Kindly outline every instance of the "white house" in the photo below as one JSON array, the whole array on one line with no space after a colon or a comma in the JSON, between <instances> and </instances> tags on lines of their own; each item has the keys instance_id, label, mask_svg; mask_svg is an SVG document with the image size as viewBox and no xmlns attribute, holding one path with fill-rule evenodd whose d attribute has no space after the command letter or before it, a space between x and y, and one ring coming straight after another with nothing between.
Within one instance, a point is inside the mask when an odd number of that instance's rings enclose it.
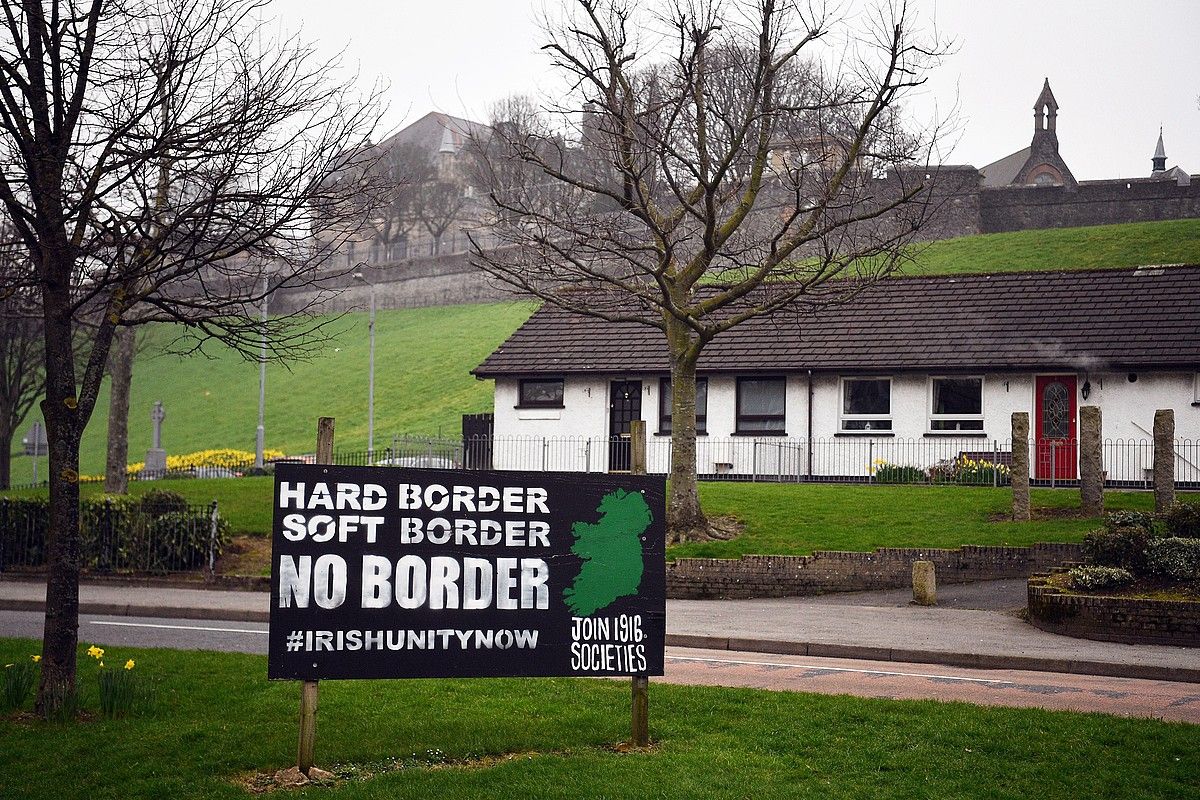
<instances>
[{"instance_id":1,"label":"white house","mask_svg":"<svg viewBox=\"0 0 1200 800\"><path fill-rule=\"evenodd\" d=\"M870 475L881 462L924 468L959 456L1008 463L1013 411L1030 412L1034 480L1071 480L1077 477L1078 406L1097 405L1102 411L1106 469L1112 482L1141 483L1151 462L1151 431L1155 409L1175 410L1178 480L1200 480L1200 266L887 279L871 286L850 301L812 314L753 320L714 340L704 351L698 369L698 472L816 480L853 479ZM495 378L494 459L497 468L600 470L627 466L628 448L621 443L631 418L647 421L650 471L668 470L670 418L668 367L663 334L653 328L582 317L546 306L473 371L479 378Z\"/></svg>"}]
</instances>

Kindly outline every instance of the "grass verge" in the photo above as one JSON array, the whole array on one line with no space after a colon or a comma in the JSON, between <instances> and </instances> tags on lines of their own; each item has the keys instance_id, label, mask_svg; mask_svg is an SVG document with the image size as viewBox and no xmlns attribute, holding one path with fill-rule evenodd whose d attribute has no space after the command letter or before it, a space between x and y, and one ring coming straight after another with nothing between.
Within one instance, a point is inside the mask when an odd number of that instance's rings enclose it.
<instances>
[{"instance_id":1,"label":"grass verge","mask_svg":"<svg viewBox=\"0 0 1200 800\"><path fill-rule=\"evenodd\" d=\"M929 701L895 701L653 684L651 730L655 749L621 755L610 748L628 732L628 685L623 681L565 679L511 680L323 682L317 748L319 765L374 776L307 790L294 796L348 798L827 798L1157 798L1191 797L1200 781L1200 729L1185 724L1040 710L993 708ZM131 718L62 724L0 718L0 797L58 800L138 800L142 798L245 798L245 776L282 769L294 761L298 685L265 681L265 658L246 655L121 648L121 654L161 677L156 708ZM35 650L36 642L0 639L0 657L11 661ZM95 696L84 693L84 707L95 708Z\"/></svg>"},{"instance_id":2,"label":"grass verge","mask_svg":"<svg viewBox=\"0 0 1200 800\"><path fill-rule=\"evenodd\" d=\"M949 486L846 485L710 482L700 484L702 504L708 514L735 516L745 524L744 534L732 540L676 545L668 549L668 558L691 557L735 558L745 554L804 555L818 549L866 551L879 547L957 547L963 545L1028 545L1033 543L1081 541L1084 534L1098 526L1097 520L1050 515L1030 522L992 521L1011 509L1011 489ZM179 491L195 503L207 503L217 498L221 513L229 519L234 535L266 536L271 530L272 477L255 478L178 480L131 483L131 492L136 495L157 488ZM1034 490L1031 494L1033 507L1044 509L1078 509L1080 501L1078 490ZM1147 492L1109 492L1105 493L1106 508L1153 511L1153 495ZM1182 501L1200 503L1200 494L1180 495ZM84 494L99 493L100 485L84 485ZM265 565L250 568L249 574L259 574ZM30 495L36 490L25 490L9 494Z\"/></svg>"}]
</instances>

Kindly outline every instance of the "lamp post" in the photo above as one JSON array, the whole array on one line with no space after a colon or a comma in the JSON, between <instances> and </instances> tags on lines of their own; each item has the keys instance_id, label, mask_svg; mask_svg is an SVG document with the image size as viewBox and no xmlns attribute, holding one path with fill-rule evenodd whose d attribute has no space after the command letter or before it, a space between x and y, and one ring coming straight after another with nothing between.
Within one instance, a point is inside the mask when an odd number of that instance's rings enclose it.
<instances>
[{"instance_id":1,"label":"lamp post","mask_svg":"<svg viewBox=\"0 0 1200 800\"><path fill-rule=\"evenodd\" d=\"M268 295L268 280L265 273L262 278L262 293L260 317L262 324L260 351L259 399L258 410L258 422L256 430L256 443L255 468L261 470L264 466L264 454L265 432L264 422L265 414L266 360L267 351L266 330Z\"/></svg>"},{"instance_id":2,"label":"lamp post","mask_svg":"<svg viewBox=\"0 0 1200 800\"><path fill-rule=\"evenodd\" d=\"M375 360L375 328L376 306L376 284L367 280L362 272L357 272L352 275L354 279L368 286L370 290L369 323L369 376L368 399L368 461L373 460L374 442L374 382Z\"/></svg>"}]
</instances>

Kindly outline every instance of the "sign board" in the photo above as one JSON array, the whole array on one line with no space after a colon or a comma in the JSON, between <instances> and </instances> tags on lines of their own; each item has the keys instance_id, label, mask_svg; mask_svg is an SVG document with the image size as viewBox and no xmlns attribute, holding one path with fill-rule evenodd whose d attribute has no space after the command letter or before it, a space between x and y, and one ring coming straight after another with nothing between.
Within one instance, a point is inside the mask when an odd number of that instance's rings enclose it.
<instances>
[{"instance_id":1,"label":"sign board","mask_svg":"<svg viewBox=\"0 0 1200 800\"><path fill-rule=\"evenodd\" d=\"M275 479L268 677L278 679L662 675L665 628L664 476L542 473L278 464Z\"/></svg>"}]
</instances>

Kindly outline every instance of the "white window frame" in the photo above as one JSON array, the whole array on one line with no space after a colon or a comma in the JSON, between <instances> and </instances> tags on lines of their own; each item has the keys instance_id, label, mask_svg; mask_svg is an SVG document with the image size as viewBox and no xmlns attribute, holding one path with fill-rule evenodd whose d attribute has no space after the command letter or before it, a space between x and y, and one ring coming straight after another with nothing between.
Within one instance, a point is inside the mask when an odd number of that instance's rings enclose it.
<instances>
[{"instance_id":1,"label":"white window frame","mask_svg":"<svg viewBox=\"0 0 1200 800\"><path fill-rule=\"evenodd\" d=\"M984 435L984 421L983 406L986 378L982 375L930 375L927 382L927 396L926 400L927 418L927 433L941 435ZM980 381L980 404L981 414L968 414L940 415L934 414L934 381L948 379L962 380L971 379ZM981 426L977 429L936 429L932 426L935 421L944 422L979 421Z\"/></svg>"},{"instance_id":2,"label":"white window frame","mask_svg":"<svg viewBox=\"0 0 1200 800\"><path fill-rule=\"evenodd\" d=\"M894 432L894 424L892 415L894 382L892 376L853 375L853 376L839 376L838 410L839 414L839 432L843 433L864 435L876 432L891 434ZM887 414L849 414L844 412L846 383L852 381L887 381L889 400ZM871 429L847 428L846 421L855 422L864 421L868 423L876 421L887 421L890 425L886 428Z\"/></svg>"}]
</instances>

